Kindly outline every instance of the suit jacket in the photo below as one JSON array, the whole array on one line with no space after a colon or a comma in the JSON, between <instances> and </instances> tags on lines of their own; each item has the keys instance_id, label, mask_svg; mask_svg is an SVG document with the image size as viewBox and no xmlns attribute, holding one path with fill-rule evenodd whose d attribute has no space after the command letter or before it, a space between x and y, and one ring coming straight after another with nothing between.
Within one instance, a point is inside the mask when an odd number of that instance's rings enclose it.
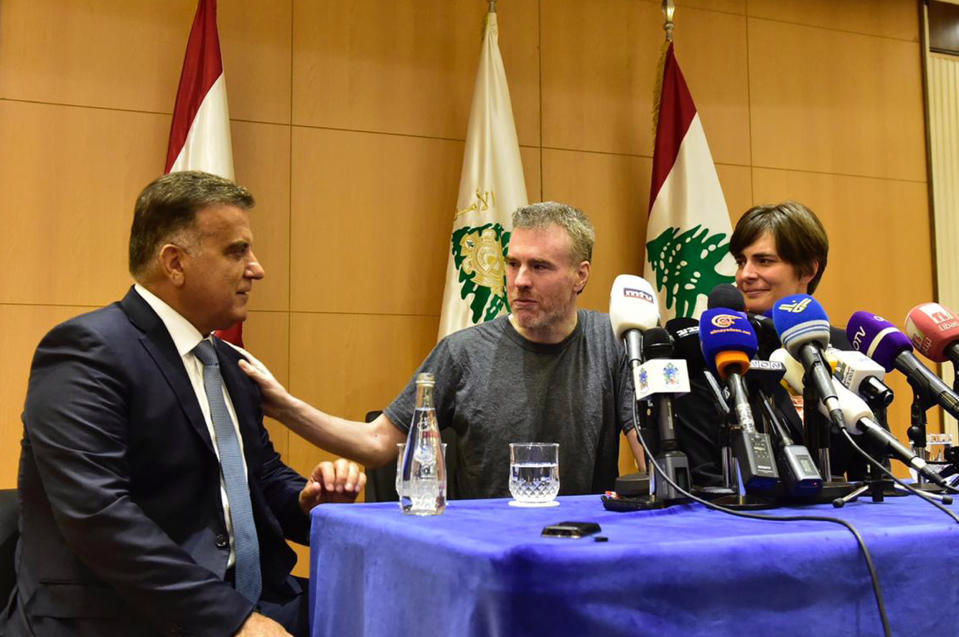
<instances>
[{"instance_id":1,"label":"suit jacket","mask_svg":"<svg viewBox=\"0 0 959 637\"><path fill-rule=\"evenodd\" d=\"M158 634L233 635L254 606L224 580L229 550L220 493L219 465L193 387L164 323L132 288L123 300L55 327L41 342L34 357L23 419L24 429L19 474L21 543L18 558L18 596L6 634L127 636ZM296 558L283 537L306 543L309 523L297 501L305 480L282 463L263 426L259 389L237 368L238 353L220 341L216 347L223 378L232 398L243 440L253 510L259 538L264 599L283 603L301 593L299 585L289 574Z\"/></svg>"}]
</instances>

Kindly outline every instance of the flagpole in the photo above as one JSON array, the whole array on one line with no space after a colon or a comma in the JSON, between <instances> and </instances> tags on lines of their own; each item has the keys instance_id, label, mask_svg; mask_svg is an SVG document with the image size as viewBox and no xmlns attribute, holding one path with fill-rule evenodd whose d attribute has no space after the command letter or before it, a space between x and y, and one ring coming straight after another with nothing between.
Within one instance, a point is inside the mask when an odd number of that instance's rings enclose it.
<instances>
[{"instance_id":1,"label":"flagpole","mask_svg":"<svg viewBox=\"0 0 959 637\"><path fill-rule=\"evenodd\" d=\"M674 27L673 22L673 18L675 11L675 6L673 0L663 0L662 5L662 10L665 16L664 29L666 33L666 42L672 42L673 38L672 32ZM495 4L495 0L491 1Z\"/></svg>"}]
</instances>

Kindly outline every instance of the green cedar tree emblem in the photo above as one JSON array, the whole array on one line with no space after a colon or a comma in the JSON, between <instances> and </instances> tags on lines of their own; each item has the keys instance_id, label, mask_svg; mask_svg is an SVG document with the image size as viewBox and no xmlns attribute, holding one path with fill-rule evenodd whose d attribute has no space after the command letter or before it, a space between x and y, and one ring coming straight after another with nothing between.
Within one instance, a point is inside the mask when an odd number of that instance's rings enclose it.
<instances>
[{"instance_id":1,"label":"green cedar tree emblem","mask_svg":"<svg viewBox=\"0 0 959 637\"><path fill-rule=\"evenodd\" d=\"M470 294L471 323L476 323L488 321L500 315L504 309L509 312L509 305L505 290L505 257L511 233L507 231L499 224L490 223L477 227L465 227L455 230L451 235L452 252L455 266L458 272L458 279L461 284L460 297L465 301Z\"/></svg>"},{"instance_id":2,"label":"green cedar tree emblem","mask_svg":"<svg viewBox=\"0 0 959 637\"><path fill-rule=\"evenodd\" d=\"M695 310L698 294L707 295L717 284L734 282L735 277L722 274L716 271L716 266L728 253L728 242L721 243L726 237L725 233L709 234L709 230L700 224L681 233L679 228L669 227L657 237L646 244L648 259L656 276L656 289L666 294L665 308L674 310L677 317L692 317Z\"/></svg>"}]
</instances>

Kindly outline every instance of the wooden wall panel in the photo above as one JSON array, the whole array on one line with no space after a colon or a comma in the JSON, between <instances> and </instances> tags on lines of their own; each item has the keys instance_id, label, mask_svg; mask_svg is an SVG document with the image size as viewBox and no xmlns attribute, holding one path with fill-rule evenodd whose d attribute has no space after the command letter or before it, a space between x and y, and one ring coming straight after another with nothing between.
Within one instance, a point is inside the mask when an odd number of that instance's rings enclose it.
<instances>
[{"instance_id":1,"label":"wooden wall panel","mask_svg":"<svg viewBox=\"0 0 959 637\"><path fill-rule=\"evenodd\" d=\"M726 13L741 14L745 14L747 0L683 0L678 9L681 13L687 8L694 8ZM654 0L646 0L660 7L661 3Z\"/></svg>"},{"instance_id":2,"label":"wooden wall panel","mask_svg":"<svg viewBox=\"0 0 959 637\"><path fill-rule=\"evenodd\" d=\"M732 227L737 219L748 209L754 205L752 171L749 167L717 164L716 169L723 191Z\"/></svg>"},{"instance_id":3,"label":"wooden wall panel","mask_svg":"<svg viewBox=\"0 0 959 637\"><path fill-rule=\"evenodd\" d=\"M236 119L290 124L291 118L291 56L293 0L232 0L218 3L218 20L222 57L226 76L231 118ZM168 109L172 112L173 104L171 99Z\"/></svg>"},{"instance_id":4,"label":"wooden wall panel","mask_svg":"<svg viewBox=\"0 0 959 637\"><path fill-rule=\"evenodd\" d=\"M439 314L439 301L443 286L452 213L455 209L463 150L463 142L415 137L313 129L295 127L293 141L292 230L291 257L293 310L302 311L422 314Z\"/></svg>"},{"instance_id":5,"label":"wooden wall panel","mask_svg":"<svg viewBox=\"0 0 959 637\"><path fill-rule=\"evenodd\" d=\"M825 275L816 294L835 324L843 325L855 310L868 310L885 316L900 326L908 310L916 304L933 298L932 256L929 245L929 217L919 213L928 209L925 183L760 169L752 171L757 202L776 202L791 198L805 203L820 217L830 238L830 256Z\"/></svg>"},{"instance_id":6,"label":"wooden wall panel","mask_svg":"<svg viewBox=\"0 0 959 637\"><path fill-rule=\"evenodd\" d=\"M409 381L415 370L435 344L438 317L297 313L292 316L289 389L327 413L362 422L367 411L382 409L396 397ZM299 471L309 471L319 460L332 458L298 437L291 435L289 463Z\"/></svg>"},{"instance_id":7,"label":"wooden wall panel","mask_svg":"<svg viewBox=\"0 0 959 637\"><path fill-rule=\"evenodd\" d=\"M289 385L290 321L289 312L275 312L251 311L244 325L244 347L266 365L279 382L285 386ZM268 419L266 425L275 446L282 456L288 457L290 432L278 422ZM254 287L253 298L257 295L256 287Z\"/></svg>"},{"instance_id":8,"label":"wooden wall panel","mask_svg":"<svg viewBox=\"0 0 959 637\"><path fill-rule=\"evenodd\" d=\"M56 2L9 2L3 8L4 39L0 44L0 58L4 59L5 71L0 93L4 97L67 104L172 113L185 47L196 4L193 0L162 2L129 2L68 0ZM290 25L291 1L263 3L256 0L221 2L218 10L224 62L231 99L231 115L237 119L290 122Z\"/></svg>"},{"instance_id":9,"label":"wooden wall panel","mask_svg":"<svg viewBox=\"0 0 959 637\"><path fill-rule=\"evenodd\" d=\"M919 27L917 3L898 0L791 0L747 0L747 12L749 16L834 30L881 36L918 42Z\"/></svg>"},{"instance_id":10,"label":"wooden wall panel","mask_svg":"<svg viewBox=\"0 0 959 637\"><path fill-rule=\"evenodd\" d=\"M658 61L664 37L660 4L620 0L598 3L585 3L574 0L561 0L543 4L543 144L548 147L646 155L651 157L653 142L652 110ZM675 36L677 56L704 124L716 162L745 164L749 161L745 19L734 15L683 8L677 14Z\"/></svg>"},{"instance_id":11,"label":"wooden wall panel","mask_svg":"<svg viewBox=\"0 0 959 637\"><path fill-rule=\"evenodd\" d=\"M297 2L294 15L293 116L294 124L460 139L464 139L477 68L486 4L472 0L398 0L386 3L370 0L341 3L316 2ZM536 0L512 0L499 6L500 42L521 144L538 144L537 5Z\"/></svg>"},{"instance_id":12,"label":"wooden wall panel","mask_svg":"<svg viewBox=\"0 0 959 637\"><path fill-rule=\"evenodd\" d=\"M571 151L549 150L544 153L544 186L546 198L570 203L584 211L593 223L596 234L596 241L590 281L580 297L579 306L600 311L608 311L610 287L616 275L622 273L642 274L643 252L647 211L645 206L637 203L648 200L649 178L651 160L647 158Z\"/></svg>"},{"instance_id":13,"label":"wooden wall panel","mask_svg":"<svg viewBox=\"0 0 959 637\"><path fill-rule=\"evenodd\" d=\"M254 250L266 273L265 278L256 284L256 291L250 302L251 309L288 310L290 306L290 174L291 127L233 121L231 134L233 142L236 181L250 189L258 203L250 215L251 228L254 235Z\"/></svg>"},{"instance_id":14,"label":"wooden wall panel","mask_svg":"<svg viewBox=\"0 0 959 637\"><path fill-rule=\"evenodd\" d=\"M925 181L924 127L919 49L918 43L806 27L765 20L749 19L749 42L750 104L753 163L758 166L919 181Z\"/></svg>"},{"instance_id":15,"label":"wooden wall panel","mask_svg":"<svg viewBox=\"0 0 959 637\"><path fill-rule=\"evenodd\" d=\"M168 113L172 110L186 43L196 3L192 0L117 2L113 0L20 0L0 4L0 62L3 66L3 80L0 84L0 97L36 101Z\"/></svg>"},{"instance_id":16,"label":"wooden wall panel","mask_svg":"<svg viewBox=\"0 0 959 637\"><path fill-rule=\"evenodd\" d=\"M81 305L103 305L120 298L132 281L127 271L127 248L134 201L141 189L161 172L170 116L7 101L0 101L0 180L0 210L4 216L0 233L0 255L18 267L0 269L0 302Z\"/></svg>"}]
</instances>

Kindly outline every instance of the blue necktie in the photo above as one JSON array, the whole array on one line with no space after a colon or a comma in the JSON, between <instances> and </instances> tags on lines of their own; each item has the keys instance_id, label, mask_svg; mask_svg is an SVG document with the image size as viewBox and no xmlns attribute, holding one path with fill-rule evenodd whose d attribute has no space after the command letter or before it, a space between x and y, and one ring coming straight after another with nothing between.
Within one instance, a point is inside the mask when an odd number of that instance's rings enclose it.
<instances>
[{"instance_id":1,"label":"blue necktie","mask_svg":"<svg viewBox=\"0 0 959 637\"><path fill-rule=\"evenodd\" d=\"M220 466L229 504L233 528L235 559L235 588L253 603L258 602L262 588L257 531L255 525L249 491L244 469L244 463L236 431L224 400L222 379L213 343L203 339L192 352L203 363L203 378L219 454Z\"/></svg>"}]
</instances>

